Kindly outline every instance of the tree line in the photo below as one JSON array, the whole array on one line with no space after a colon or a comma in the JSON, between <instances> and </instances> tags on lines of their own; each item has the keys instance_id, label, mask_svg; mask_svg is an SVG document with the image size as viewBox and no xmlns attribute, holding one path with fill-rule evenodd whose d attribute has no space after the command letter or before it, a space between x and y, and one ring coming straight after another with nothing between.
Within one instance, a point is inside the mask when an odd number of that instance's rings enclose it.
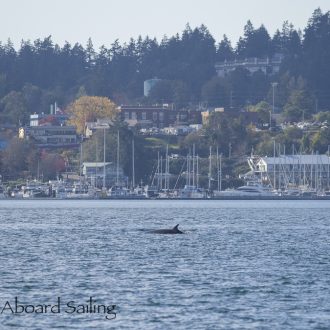
<instances>
[{"instance_id":1,"label":"tree line","mask_svg":"<svg viewBox=\"0 0 330 330\"><path fill-rule=\"evenodd\" d=\"M272 100L275 92L275 113L281 112L284 119L288 121L307 119L330 123L330 12L323 13L318 9L313 13L304 31L299 31L287 22L271 37L264 26L256 28L248 21L243 34L234 48L225 34L220 44L216 42L205 26L192 29L188 24L183 32L170 38L164 37L160 42L154 39L140 37L122 45L117 39L109 49L103 46L96 52L90 39L86 45L64 43L63 48L53 43L51 36L33 41L22 41L20 49L16 51L10 40L0 44L0 124L23 125L27 123L29 114L46 112L54 102L71 114L71 122L81 132L85 119L95 119L84 101L86 96L100 96L111 99L102 100L114 116L115 128L107 133L107 160L114 161L117 131L121 134L120 159L126 175L131 176L132 166L132 140L135 139L136 157L136 179L147 183L157 160L158 151L164 153L165 145L169 143L169 151L185 156L194 145L199 156L207 159L210 145L224 155L224 174L232 180L237 174L238 168L234 163L252 150L260 155L272 154L274 140L287 150L300 150L304 152L327 152L330 138L330 128L315 132L303 131L295 127L289 127L281 132L265 131L258 132L247 126L240 116L226 118L217 112L211 115L209 123L200 131L184 137L148 138L140 136L115 119L116 104L130 104L175 103L177 108L196 106L201 103L213 107L225 107L227 111L237 111L243 108L257 113L262 124L269 123L269 114L272 110ZM0 152L0 171L6 180L22 177L41 177L48 179L79 165L79 155L77 150L61 150L54 152L39 151L31 141L24 141L8 137L8 147ZM214 63L225 61L240 60L251 57L266 58L278 53L283 54L284 58L279 73L275 76L268 76L260 71L253 74L242 68L238 68L224 77L217 77ZM83 161L103 160L100 146L104 137L97 134L83 144ZM143 81L155 77L162 81L152 89L149 97L143 97ZM178 159L175 169L178 175L182 165ZM207 165L201 163L201 173L207 173ZM97 116L108 115L108 111Z\"/></svg>"},{"instance_id":2,"label":"tree line","mask_svg":"<svg viewBox=\"0 0 330 330\"><path fill-rule=\"evenodd\" d=\"M277 81L276 98L276 106L287 111L289 116L302 115L299 103L305 103L304 114L308 116L319 110L326 110L330 108L330 13L316 8L303 31L296 30L293 25L287 22L271 37L264 25L255 28L249 20L244 28L244 33L234 48L225 34L218 44L204 25L192 29L188 24L182 33L169 38L165 36L161 41L147 37L139 37L123 44L116 39L109 48L103 46L96 51L90 38L85 47L78 43L72 45L67 42L61 47L53 42L51 36L33 41L23 40L17 51L10 40L0 44L0 121L17 124L26 122L30 113L48 111L49 105L56 102L63 108L81 95L94 95L108 97L117 104L138 103L174 103L179 107L186 107L203 102L208 105L238 108L264 101L271 102L273 81ZM222 79L216 76L215 63L223 61L238 60L253 57L262 58L271 57L278 52L285 56L279 75L270 77L260 72L251 74L241 67ZM163 80L153 90L148 98L143 97L143 81L155 77Z\"/></svg>"}]
</instances>

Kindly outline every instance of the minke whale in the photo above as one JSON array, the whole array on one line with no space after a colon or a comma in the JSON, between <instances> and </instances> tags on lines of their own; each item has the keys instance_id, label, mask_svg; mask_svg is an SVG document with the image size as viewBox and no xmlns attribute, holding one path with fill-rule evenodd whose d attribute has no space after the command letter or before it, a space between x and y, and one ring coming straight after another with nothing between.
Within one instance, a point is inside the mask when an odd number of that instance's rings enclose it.
<instances>
[{"instance_id":1,"label":"minke whale","mask_svg":"<svg viewBox=\"0 0 330 330\"><path fill-rule=\"evenodd\" d=\"M176 226L171 229L165 229L151 230L150 233L159 234L183 234L183 232L178 229L179 224L176 225Z\"/></svg>"}]
</instances>

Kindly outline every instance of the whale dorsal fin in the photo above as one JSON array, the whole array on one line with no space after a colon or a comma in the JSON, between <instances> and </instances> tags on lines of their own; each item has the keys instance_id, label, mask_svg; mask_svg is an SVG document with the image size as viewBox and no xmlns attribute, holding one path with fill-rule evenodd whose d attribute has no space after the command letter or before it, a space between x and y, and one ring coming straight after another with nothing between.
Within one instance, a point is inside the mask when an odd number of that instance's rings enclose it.
<instances>
[{"instance_id":1,"label":"whale dorsal fin","mask_svg":"<svg viewBox=\"0 0 330 330\"><path fill-rule=\"evenodd\" d=\"M178 229L179 224L175 225L177 226L174 226L173 230L177 231Z\"/></svg>"}]
</instances>

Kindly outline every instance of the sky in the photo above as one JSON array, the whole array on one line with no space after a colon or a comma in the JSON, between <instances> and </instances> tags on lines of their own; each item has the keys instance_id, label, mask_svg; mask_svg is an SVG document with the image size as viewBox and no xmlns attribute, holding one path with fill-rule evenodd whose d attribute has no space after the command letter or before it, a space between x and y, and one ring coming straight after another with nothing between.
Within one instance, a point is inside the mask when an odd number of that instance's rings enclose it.
<instances>
[{"instance_id":1,"label":"sky","mask_svg":"<svg viewBox=\"0 0 330 330\"><path fill-rule=\"evenodd\" d=\"M51 35L53 42L62 46L67 41L72 44L77 42L86 47L88 37L92 39L94 48L98 49L102 44L108 47L117 39L122 43L127 42L132 37L136 39L139 35L153 37L161 40L164 35L170 37L177 33L181 34L188 22L192 28L205 24L216 41L220 42L225 33L234 46L243 32L244 26L249 18L256 29L263 23L272 37L276 30L281 28L283 22L287 20L293 24L295 28L303 30L315 9L320 7L323 12L330 11L330 0L187 0L51 0L0 0L1 7L0 32L0 42L5 43L10 37L17 50L20 46L21 39L34 41Z\"/></svg>"}]
</instances>

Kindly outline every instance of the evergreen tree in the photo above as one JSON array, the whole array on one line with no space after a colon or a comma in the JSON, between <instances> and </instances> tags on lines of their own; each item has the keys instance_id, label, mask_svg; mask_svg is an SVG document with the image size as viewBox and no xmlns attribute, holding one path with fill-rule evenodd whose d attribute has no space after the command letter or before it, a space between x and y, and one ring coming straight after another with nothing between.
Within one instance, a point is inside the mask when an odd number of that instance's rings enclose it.
<instances>
[{"instance_id":1,"label":"evergreen tree","mask_svg":"<svg viewBox=\"0 0 330 330\"><path fill-rule=\"evenodd\" d=\"M234 52L230 41L225 34L223 37L223 39L219 44L217 48L217 55L216 59L221 62L224 61L230 61L234 59Z\"/></svg>"},{"instance_id":2,"label":"evergreen tree","mask_svg":"<svg viewBox=\"0 0 330 330\"><path fill-rule=\"evenodd\" d=\"M314 12L304 32L302 66L303 74L308 81L311 89L318 99L320 107L326 107L330 102L330 88L329 90L330 82L330 12L323 14L321 10L317 8Z\"/></svg>"},{"instance_id":3,"label":"evergreen tree","mask_svg":"<svg viewBox=\"0 0 330 330\"><path fill-rule=\"evenodd\" d=\"M236 53L239 58L248 58L257 57L261 58L266 57L271 55L271 48L270 37L265 27L262 24L258 29L254 29L253 25L252 25L251 21L248 21L244 28L244 37L239 39L237 46Z\"/></svg>"},{"instance_id":4,"label":"evergreen tree","mask_svg":"<svg viewBox=\"0 0 330 330\"><path fill-rule=\"evenodd\" d=\"M85 48L78 43L72 45L66 42L62 48L52 42L51 36L33 41L21 41L20 49L16 51L10 39L4 44L0 43L0 99L13 91L24 94L32 93L26 100L27 111L47 111L50 105L46 103L55 100L65 105L73 101L80 87L84 86L86 94L102 96L131 103L141 102L144 80L156 77L169 81L168 93L165 98L183 106L191 102L206 100L212 104L229 104L241 106L267 99L267 92L270 88L270 82L279 81L276 100L279 106L285 106L293 89L288 85L289 81L298 80L301 75L307 83L304 88L317 102L320 110L330 109L330 14L317 8L309 21L303 35L286 21L280 29L276 31L272 39L263 25L256 29L249 20L244 28L244 33L234 51L226 34L216 48L214 39L204 24L193 29L188 23L182 33L170 37L166 36L159 42L155 39L138 37L137 40L132 39L126 44L120 44L119 40L115 40L109 49L102 45L98 52L94 50L92 39L88 40ZM213 80L215 73L215 63L229 60L255 57L262 58L270 57L277 53L284 55L279 74L270 79L260 72L253 74L239 70L230 74L221 81ZM34 104L40 96L39 108Z\"/></svg>"}]
</instances>

